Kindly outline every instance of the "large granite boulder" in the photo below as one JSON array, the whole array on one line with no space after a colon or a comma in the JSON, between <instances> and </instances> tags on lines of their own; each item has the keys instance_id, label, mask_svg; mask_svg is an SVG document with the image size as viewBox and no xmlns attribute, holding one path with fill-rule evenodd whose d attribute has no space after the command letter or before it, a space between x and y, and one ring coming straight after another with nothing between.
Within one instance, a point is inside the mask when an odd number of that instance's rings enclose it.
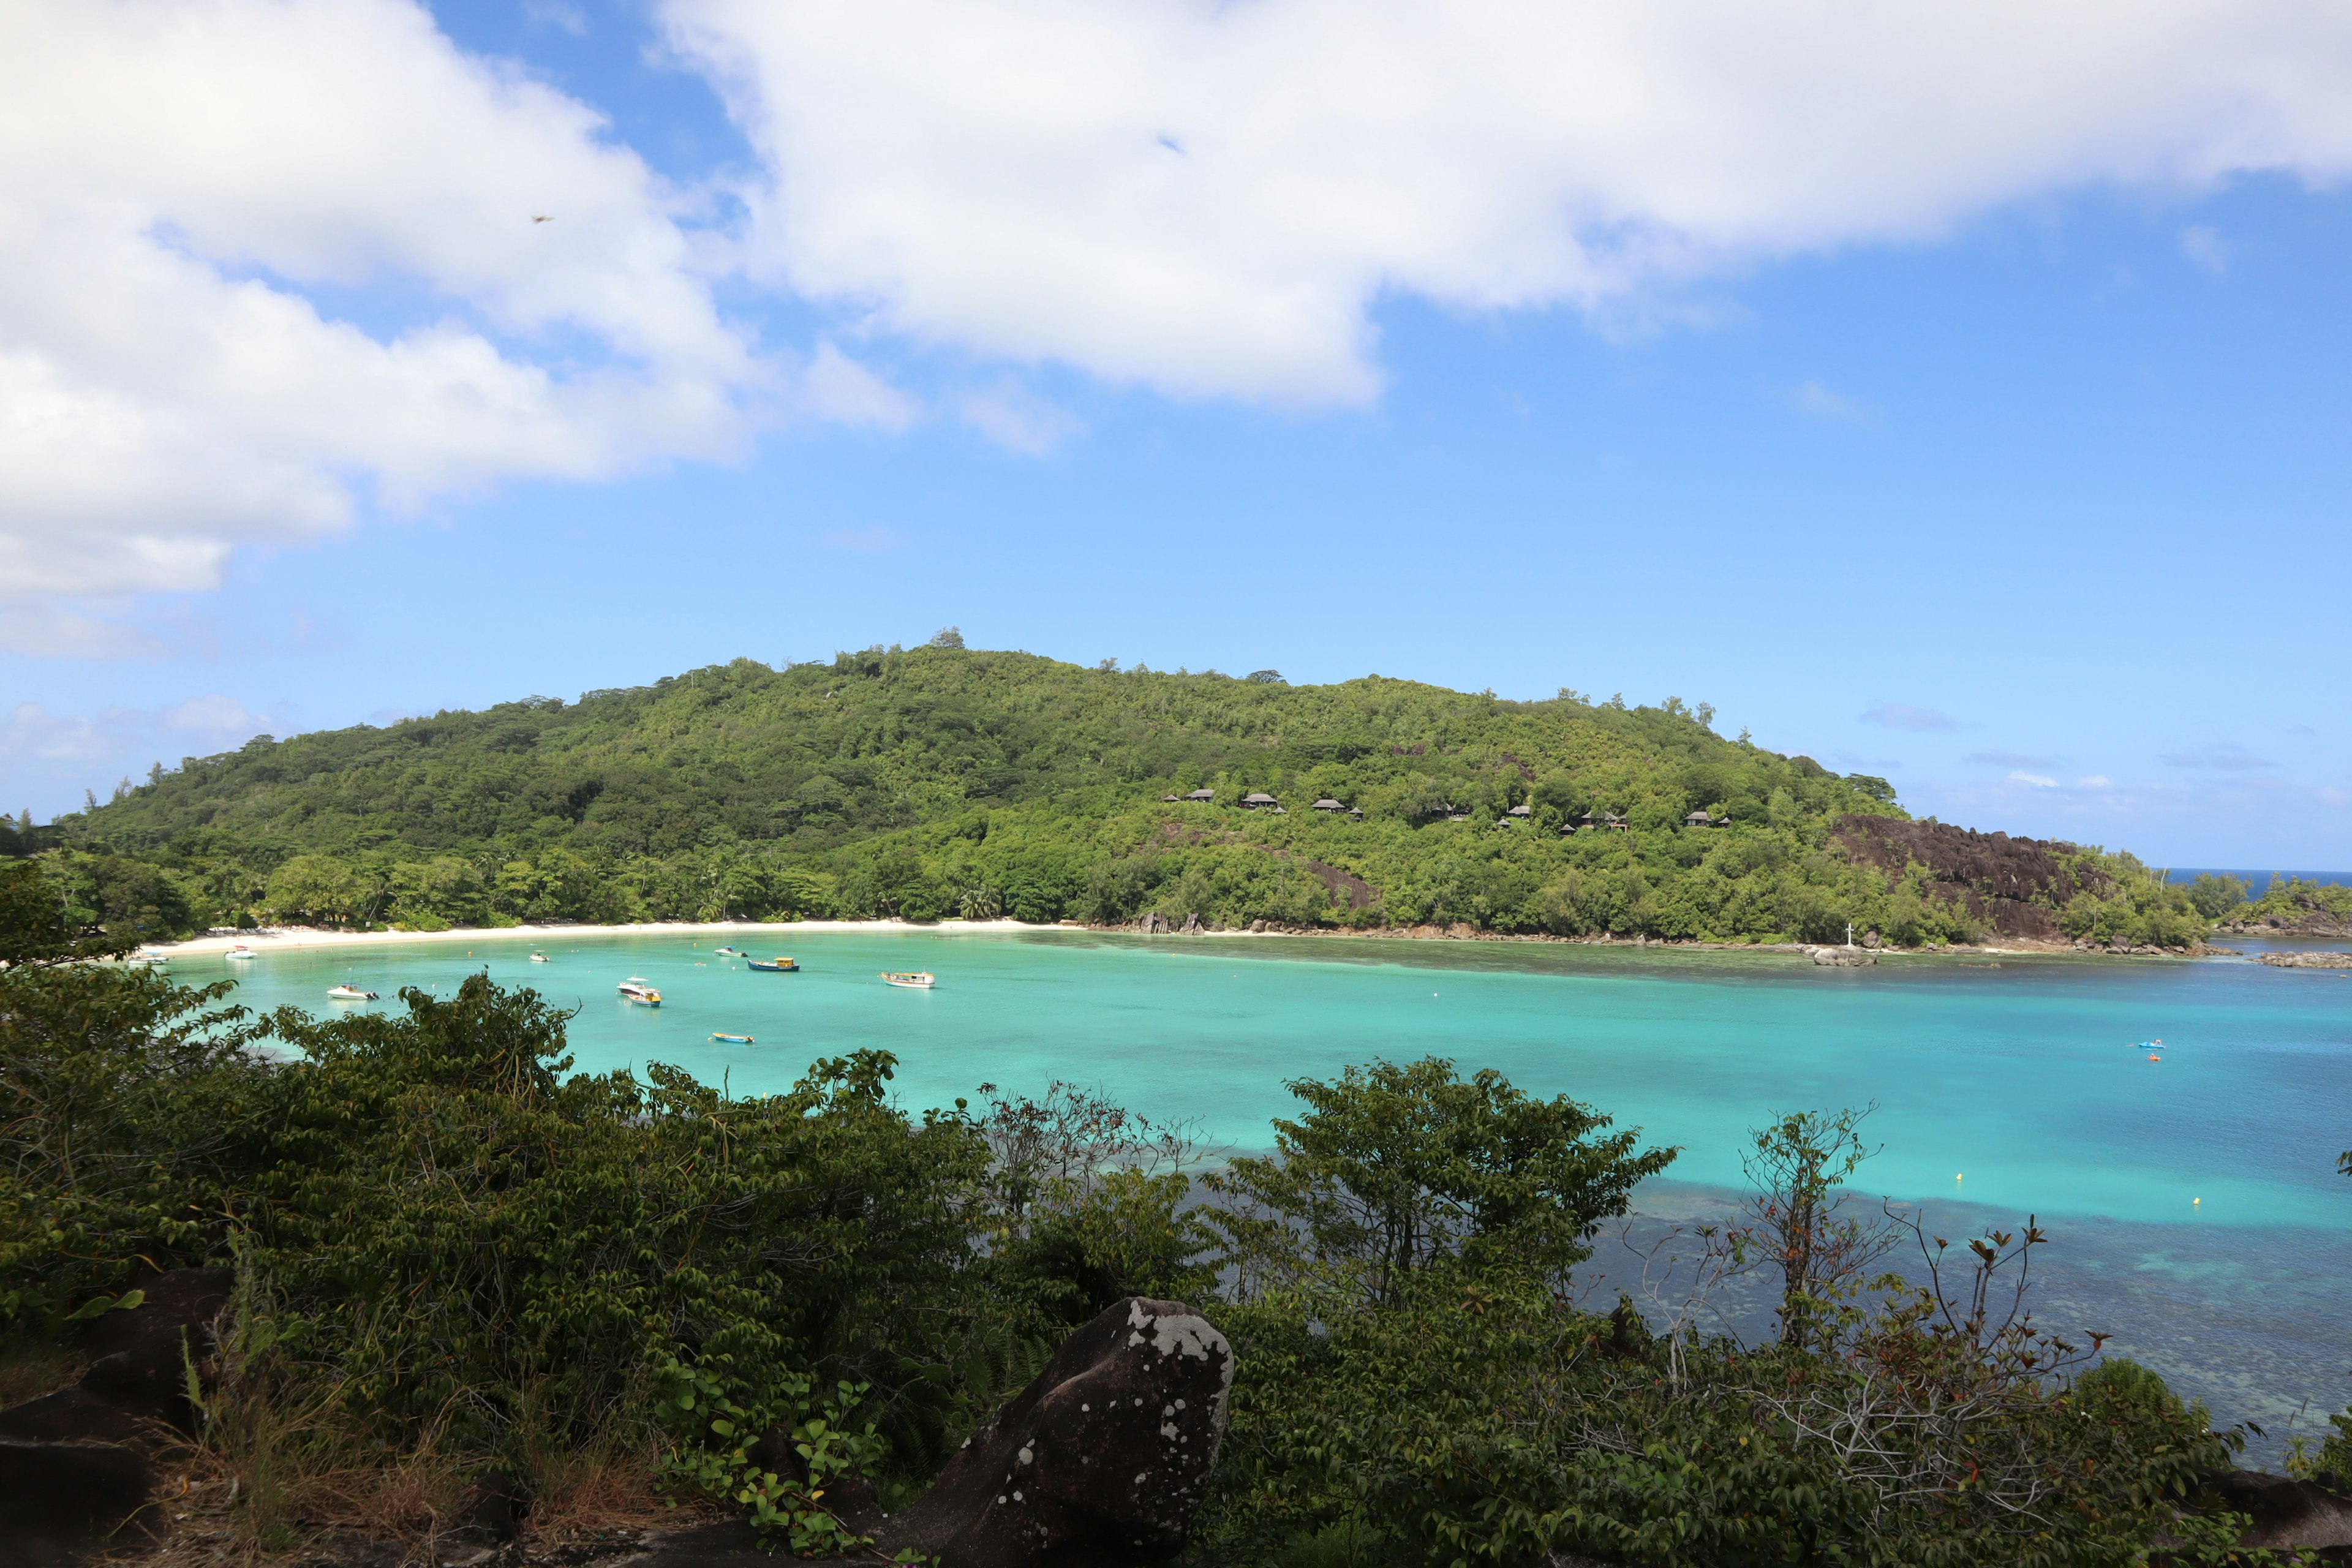
<instances>
[{"instance_id":1,"label":"large granite boulder","mask_svg":"<svg viewBox=\"0 0 2352 1568\"><path fill-rule=\"evenodd\" d=\"M2239 1542L2242 1550L2267 1549L2287 1559L2299 1551L2309 1552L2315 1563L2352 1563L2352 1501L2312 1482L2258 1471L2235 1470L2207 1478L2200 1489L2206 1501L2249 1517L2251 1523Z\"/></svg>"},{"instance_id":2,"label":"large granite boulder","mask_svg":"<svg viewBox=\"0 0 2352 1568\"><path fill-rule=\"evenodd\" d=\"M1130 1297L1070 1336L1038 1377L967 1442L929 1492L875 1532L886 1555L911 1548L950 1568L1108 1568L1164 1563L1181 1552L1216 1458L1234 1363L1230 1344L1208 1321L1181 1303Z\"/></svg>"},{"instance_id":3,"label":"large granite boulder","mask_svg":"<svg viewBox=\"0 0 2352 1568\"><path fill-rule=\"evenodd\" d=\"M228 1299L233 1277L227 1269L183 1269L148 1275L133 1283L144 1295L137 1308L106 1312L90 1329L82 1348L89 1362L77 1384L0 1411L0 1563L37 1568L71 1563L100 1546L121 1544L144 1530L143 1511L157 1478L147 1451L151 1438L192 1430L194 1415L185 1391L191 1360L203 1378L216 1354L215 1325Z\"/></svg>"},{"instance_id":4,"label":"large granite boulder","mask_svg":"<svg viewBox=\"0 0 2352 1568\"><path fill-rule=\"evenodd\" d=\"M1045 1371L966 1443L929 1490L901 1513L884 1518L865 1486L835 1484L825 1499L852 1527L873 1536L883 1559L910 1549L945 1568L1127 1568L1165 1563L1181 1552L1214 1465L1234 1366L1232 1348L1219 1331L1183 1304L1130 1297L1066 1340ZM611 1563L611 1568L762 1568L775 1559L762 1552L747 1524L739 1521L698 1526L655 1537ZM798 1465L781 1434L760 1449L761 1460L782 1475Z\"/></svg>"}]
</instances>

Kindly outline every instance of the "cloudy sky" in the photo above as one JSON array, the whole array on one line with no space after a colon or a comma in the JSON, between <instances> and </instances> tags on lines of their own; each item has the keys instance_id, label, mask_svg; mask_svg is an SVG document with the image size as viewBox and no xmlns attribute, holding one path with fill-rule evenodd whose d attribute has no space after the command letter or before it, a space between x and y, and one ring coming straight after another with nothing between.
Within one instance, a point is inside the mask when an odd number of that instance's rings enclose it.
<instances>
[{"instance_id":1,"label":"cloudy sky","mask_svg":"<svg viewBox=\"0 0 2352 1568\"><path fill-rule=\"evenodd\" d=\"M2352 331L2352 9L2301 0L2144 0L1930 7L1836 0L1393 4L1381 0L24 0L0 10L0 808L48 817L151 765L294 731L645 680L741 654L776 663L961 626L974 645L1329 681L1374 671L1502 692L1712 700L1723 730L1894 780L1916 812L2135 848L2161 864L2352 868L2352 711L2342 696Z\"/></svg>"}]
</instances>

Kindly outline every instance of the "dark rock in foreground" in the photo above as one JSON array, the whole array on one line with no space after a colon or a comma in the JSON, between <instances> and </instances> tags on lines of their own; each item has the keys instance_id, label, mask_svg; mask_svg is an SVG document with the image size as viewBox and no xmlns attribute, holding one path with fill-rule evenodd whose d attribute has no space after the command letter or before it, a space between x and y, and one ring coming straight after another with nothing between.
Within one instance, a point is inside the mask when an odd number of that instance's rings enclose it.
<instances>
[{"instance_id":1,"label":"dark rock in foreground","mask_svg":"<svg viewBox=\"0 0 2352 1568\"><path fill-rule=\"evenodd\" d=\"M2207 1500L2252 1521L2240 1542L2241 1550L2268 1549L2289 1560L2296 1551L2310 1551L2320 1563L2352 1563L2352 1502L2313 1482L2262 1472L2240 1470L2208 1478L2201 1488Z\"/></svg>"},{"instance_id":2,"label":"dark rock in foreground","mask_svg":"<svg viewBox=\"0 0 2352 1568\"><path fill-rule=\"evenodd\" d=\"M1168 1562L1182 1551L1215 1460L1234 1361L1223 1333L1181 1303L1130 1297L1067 1339L1044 1372L964 1445L934 1486L909 1508L870 1526L883 1558L910 1549L947 1568L1132 1568ZM748 1526L732 1522L677 1531L647 1542L612 1568L744 1568L775 1560L758 1552Z\"/></svg>"},{"instance_id":3,"label":"dark rock in foreground","mask_svg":"<svg viewBox=\"0 0 2352 1568\"><path fill-rule=\"evenodd\" d=\"M123 1545L145 1532L142 1516L157 1478L142 1438L193 1429L194 1414L185 1391L192 1360L202 1374L215 1354L214 1324L229 1296L232 1276L227 1269L184 1269L149 1276L136 1282L145 1298L138 1308L105 1313L92 1327L82 1349L93 1358L77 1384L0 1412L0 1563L16 1568L45 1568L75 1563L101 1547Z\"/></svg>"},{"instance_id":4,"label":"dark rock in foreground","mask_svg":"<svg viewBox=\"0 0 2352 1568\"><path fill-rule=\"evenodd\" d=\"M968 1441L927 1494L876 1532L887 1555L907 1549L939 1558L943 1568L1012 1568L1015 1564L1138 1564L1163 1563L1181 1552L1214 1464L1234 1366L1231 1348L1219 1331L1183 1304L1130 1297L1069 1337L1040 1376Z\"/></svg>"}]
</instances>

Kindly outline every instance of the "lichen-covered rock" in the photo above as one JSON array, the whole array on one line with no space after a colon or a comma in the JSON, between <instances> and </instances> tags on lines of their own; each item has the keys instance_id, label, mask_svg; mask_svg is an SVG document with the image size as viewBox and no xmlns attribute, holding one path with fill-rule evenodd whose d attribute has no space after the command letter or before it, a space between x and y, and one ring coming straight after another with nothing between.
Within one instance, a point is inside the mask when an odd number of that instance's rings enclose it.
<instances>
[{"instance_id":1,"label":"lichen-covered rock","mask_svg":"<svg viewBox=\"0 0 2352 1568\"><path fill-rule=\"evenodd\" d=\"M1215 1460L1234 1367L1233 1351L1221 1332L1181 1303L1130 1297L1067 1339L1043 1373L970 1439L923 1498L882 1525L877 1539L886 1555L911 1548L950 1568L1110 1568L1167 1562L1182 1550Z\"/></svg>"}]
</instances>

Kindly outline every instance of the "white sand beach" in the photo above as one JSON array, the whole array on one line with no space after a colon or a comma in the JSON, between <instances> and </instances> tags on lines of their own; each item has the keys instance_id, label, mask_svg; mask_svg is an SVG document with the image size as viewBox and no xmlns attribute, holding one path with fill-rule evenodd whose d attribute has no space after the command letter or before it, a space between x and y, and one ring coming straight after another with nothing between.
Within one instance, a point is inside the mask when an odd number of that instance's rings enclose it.
<instances>
[{"instance_id":1,"label":"white sand beach","mask_svg":"<svg viewBox=\"0 0 2352 1568\"><path fill-rule=\"evenodd\" d=\"M744 934L772 942L793 932L865 931L940 933L1076 931L1081 927L1034 925L1007 919L992 921L949 920L919 924L898 920L852 921L659 922L606 925L524 925L502 928L467 927L440 931L352 931L295 927L210 934L176 942L152 944L146 950L171 955L216 955L240 946L260 952L311 948L494 942L547 942L607 936Z\"/></svg>"}]
</instances>

